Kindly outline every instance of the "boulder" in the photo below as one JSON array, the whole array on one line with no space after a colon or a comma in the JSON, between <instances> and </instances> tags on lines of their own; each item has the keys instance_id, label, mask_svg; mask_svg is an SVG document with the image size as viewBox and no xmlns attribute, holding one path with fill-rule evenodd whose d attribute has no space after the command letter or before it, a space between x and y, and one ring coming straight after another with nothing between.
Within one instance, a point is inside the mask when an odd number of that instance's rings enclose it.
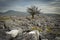
<instances>
[{"instance_id":1,"label":"boulder","mask_svg":"<svg viewBox=\"0 0 60 40\"><path fill-rule=\"evenodd\" d=\"M14 39L15 40L39 40L39 31L35 30L33 31L27 32L21 35Z\"/></svg>"},{"instance_id":2,"label":"boulder","mask_svg":"<svg viewBox=\"0 0 60 40\"><path fill-rule=\"evenodd\" d=\"M12 37L11 36L6 34L5 31L6 33L5 29L0 29L0 40L8 40Z\"/></svg>"},{"instance_id":3,"label":"boulder","mask_svg":"<svg viewBox=\"0 0 60 40\"><path fill-rule=\"evenodd\" d=\"M4 21L0 21L0 29L4 29Z\"/></svg>"}]
</instances>

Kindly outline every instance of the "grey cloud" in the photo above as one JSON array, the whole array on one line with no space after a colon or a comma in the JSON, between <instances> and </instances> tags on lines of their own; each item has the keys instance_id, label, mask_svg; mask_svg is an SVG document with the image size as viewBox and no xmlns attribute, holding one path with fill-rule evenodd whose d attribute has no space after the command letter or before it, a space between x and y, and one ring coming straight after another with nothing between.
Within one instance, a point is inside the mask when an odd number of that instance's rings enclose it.
<instances>
[{"instance_id":1,"label":"grey cloud","mask_svg":"<svg viewBox=\"0 0 60 40\"><path fill-rule=\"evenodd\" d=\"M51 4L51 6L60 7L60 2L53 2L55 3Z\"/></svg>"},{"instance_id":2,"label":"grey cloud","mask_svg":"<svg viewBox=\"0 0 60 40\"><path fill-rule=\"evenodd\" d=\"M56 0L52 2L51 1L50 6L55 7L55 13L59 13L60 15L60 0Z\"/></svg>"},{"instance_id":3,"label":"grey cloud","mask_svg":"<svg viewBox=\"0 0 60 40\"><path fill-rule=\"evenodd\" d=\"M56 8L56 13L59 13L60 15L60 7L58 8Z\"/></svg>"},{"instance_id":4,"label":"grey cloud","mask_svg":"<svg viewBox=\"0 0 60 40\"><path fill-rule=\"evenodd\" d=\"M59 12L60 9L58 7L60 7L60 0L0 0L0 13L2 11L9 10L11 7L13 10L12 6L18 5L22 6L21 5L16 3L19 3L24 4L24 2L29 2L27 3L32 2L39 2L38 6L39 5L41 1L43 4L45 3L49 5L50 6L57 7L54 9L57 9L54 11L59 13L60 11ZM29 5L30 5L30 4L29 3Z\"/></svg>"},{"instance_id":5,"label":"grey cloud","mask_svg":"<svg viewBox=\"0 0 60 40\"><path fill-rule=\"evenodd\" d=\"M52 2L51 1L50 6L59 7L60 7L60 0L56 0Z\"/></svg>"}]
</instances>

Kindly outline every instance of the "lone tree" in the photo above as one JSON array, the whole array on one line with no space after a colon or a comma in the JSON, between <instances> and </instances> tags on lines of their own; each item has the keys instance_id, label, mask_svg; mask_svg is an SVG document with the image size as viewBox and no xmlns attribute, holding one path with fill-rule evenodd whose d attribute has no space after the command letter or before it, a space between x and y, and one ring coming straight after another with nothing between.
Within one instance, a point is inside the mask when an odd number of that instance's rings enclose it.
<instances>
[{"instance_id":1,"label":"lone tree","mask_svg":"<svg viewBox=\"0 0 60 40\"><path fill-rule=\"evenodd\" d=\"M27 12L31 14L32 18L33 19L34 19L34 15L39 15L41 10L42 9L37 9L39 8L35 6L31 6L31 7L27 9Z\"/></svg>"}]
</instances>

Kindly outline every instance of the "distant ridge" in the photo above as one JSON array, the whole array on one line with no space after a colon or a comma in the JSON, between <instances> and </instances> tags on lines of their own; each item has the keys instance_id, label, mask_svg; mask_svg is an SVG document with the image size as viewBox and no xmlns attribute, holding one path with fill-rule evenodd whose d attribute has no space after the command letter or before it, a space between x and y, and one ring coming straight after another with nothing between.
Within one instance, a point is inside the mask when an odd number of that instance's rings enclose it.
<instances>
[{"instance_id":1,"label":"distant ridge","mask_svg":"<svg viewBox=\"0 0 60 40\"><path fill-rule=\"evenodd\" d=\"M26 12L22 12L11 10L9 10L5 12L4 13L0 12L0 15L7 16L26 16L30 14Z\"/></svg>"},{"instance_id":2,"label":"distant ridge","mask_svg":"<svg viewBox=\"0 0 60 40\"><path fill-rule=\"evenodd\" d=\"M30 14L26 12L15 11L13 10L9 10L5 12L4 13L0 12L0 16L29 16ZM40 16L44 16L43 15L50 16L60 16L60 14L54 14L50 13L46 14L47 13L43 14L45 13L41 13ZM41 14L42 14L42 15L41 15Z\"/></svg>"}]
</instances>

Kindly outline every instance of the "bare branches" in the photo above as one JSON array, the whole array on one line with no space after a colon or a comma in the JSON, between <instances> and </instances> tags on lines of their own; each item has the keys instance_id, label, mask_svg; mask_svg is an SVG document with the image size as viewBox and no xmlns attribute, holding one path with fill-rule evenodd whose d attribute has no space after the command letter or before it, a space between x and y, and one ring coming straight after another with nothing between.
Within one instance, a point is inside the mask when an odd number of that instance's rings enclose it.
<instances>
[{"instance_id":1,"label":"bare branches","mask_svg":"<svg viewBox=\"0 0 60 40\"><path fill-rule=\"evenodd\" d=\"M31 6L31 7L27 9L27 12L31 14L32 16L33 19L34 17L34 15L39 14L40 14L41 9L37 9L39 8L35 6Z\"/></svg>"}]
</instances>

